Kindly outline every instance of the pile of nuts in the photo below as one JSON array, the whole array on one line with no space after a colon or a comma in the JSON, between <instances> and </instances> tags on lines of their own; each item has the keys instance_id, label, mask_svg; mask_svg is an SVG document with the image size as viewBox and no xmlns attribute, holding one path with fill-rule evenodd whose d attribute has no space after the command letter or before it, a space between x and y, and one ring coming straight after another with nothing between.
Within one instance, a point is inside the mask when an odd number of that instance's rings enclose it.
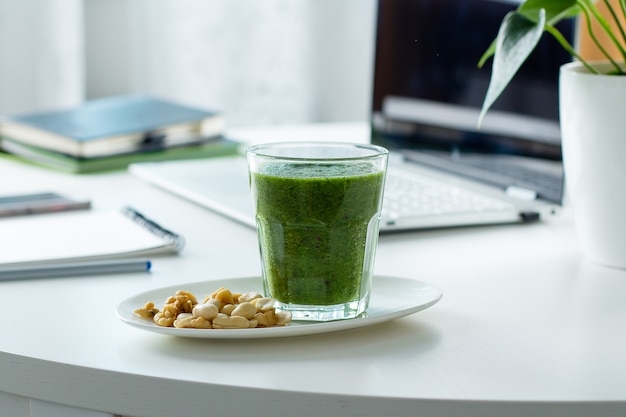
<instances>
[{"instance_id":1,"label":"pile of nuts","mask_svg":"<svg viewBox=\"0 0 626 417\"><path fill-rule=\"evenodd\" d=\"M274 307L275 299L267 298L256 292L252 292L241 294L232 292L228 289L222 287L206 297L200 304L193 294L179 289L174 295L169 297L161 310L155 308L154 302L148 302L142 307L133 312L145 319L153 320L158 326L167 327L204 329L237 329L278 326L283 326L291 321L291 313L287 311L277 311Z\"/></svg>"}]
</instances>

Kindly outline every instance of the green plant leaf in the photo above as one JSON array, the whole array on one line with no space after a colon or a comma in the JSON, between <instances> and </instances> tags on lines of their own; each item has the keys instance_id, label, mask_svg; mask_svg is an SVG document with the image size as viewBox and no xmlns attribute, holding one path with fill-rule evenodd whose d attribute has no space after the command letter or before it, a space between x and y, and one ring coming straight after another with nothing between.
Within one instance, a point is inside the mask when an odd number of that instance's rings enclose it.
<instances>
[{"instance_id":1,"label":"green plant leaf","mask_svg":"<svg viewBox=\"0 0 626 417\"><path fill-rule=\"evenodd\" d=\"M579 14L581 10L576 0L527 0L518 7L517 11L532 21L536 23L541 9L545 9L545 15L546 23L553 26L563 19L573 17ZM495 51L496 40L495 39L479 60L478 67L482 68L486 61L494 55ZM594 2L597 0L585 0L589 2Z\"/></svg>"},{"instance_id":2,"label":"green plant leaf","mask_svg":"<svg viewBox=\"0 0 626 417\"><path fill-rule=\"evenodd\" d=\"M483 119L488 110L498 98L538 43L543 33L546 22L546 16L545 9L538 9L533 19L527 16L530 12L521 13L517 11L508 13L504 18L497 37L490 83L488 88L479 118L478 124L479 128Z\"/></svg>"},{"instance_id":3,"label":"green plant leaf","mask_svg":"<svg viewBox=\"0 0 626 417\"><path fill-rule=\"evenodd\" d=\"M527 0L519 6L518 11L523 14L528 18L536 23L536 19L538 15L539 10L544 9L545 11L545 19L547 24L554 25L563 19L577 15L580 11L576 0Z\"/></svg>"}]
</instances>

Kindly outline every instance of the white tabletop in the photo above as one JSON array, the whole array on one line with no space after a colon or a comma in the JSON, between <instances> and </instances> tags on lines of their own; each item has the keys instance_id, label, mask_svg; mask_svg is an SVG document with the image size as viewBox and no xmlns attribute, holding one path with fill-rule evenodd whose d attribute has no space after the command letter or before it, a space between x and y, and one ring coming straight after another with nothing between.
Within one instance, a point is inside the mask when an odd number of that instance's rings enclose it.
<instances>
[{"instance_id":1,"label":"white tabletop","mask_svg":"<svg viewBox=\"0 0 626 417\"><path fill-rule=\"evenodd\" d=\"M441 302L419 313L372 327L324 335L250 341L186 339L145 332L119 321L114 310L124 298L151 289L197 281L214 280L217 286L225 279L260 275L256 231L155 188L124 172L79 176L72 176L0 159L3 194L51 190L92 198L93 210L117 209L129 205L186 237L187 245L182 255L154 258L152 273L0 282L4 318L0 323L0 392L118 415L169 417L179 414L217 416L453 416L618 416L626 415L626 338L623 331L626 320L626 271L597 266L584 260L567 208L560 216L537 224L500 226L387 234L380 238L375 273L426 281L444 290ZM365 124L316 126L313 135L351 140L366 139ZM244 140L305 136L312 130L280 128L278 133L265 129L232 131Z\"/></svg>"}]
</instances>

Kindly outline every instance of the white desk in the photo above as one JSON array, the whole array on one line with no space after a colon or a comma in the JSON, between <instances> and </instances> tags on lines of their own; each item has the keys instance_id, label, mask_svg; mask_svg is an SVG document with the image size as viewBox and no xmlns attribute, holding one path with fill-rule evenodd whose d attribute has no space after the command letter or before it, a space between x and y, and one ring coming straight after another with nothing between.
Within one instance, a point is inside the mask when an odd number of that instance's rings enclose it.
<instances>
[{"instance_id":1,"label":"white desk","mask_svg":"<svg viewBox=\"0 0 626 417\"><path fill-rule=\"evenodd\" d=\"M0 282L3 318L0 322L0 393L0 416L84 416L107 415L170 417L176 415L199 416L443 416L447 417L582 416L626 416L626 272L593 265L583 260L569 214L539 224L418 232L383 235L379 242L376 273L425 280L443 289L444 297L436 306L414 315L374 327L327 335L244 342L172 338L131 328L115 318L114 308L123 299L138 292L179 283L259 275L259 263L255 231L170 195L124 173L83 176L71 176L0 160L3 193L53 189L92 197L95 210L115 209L129 204L187 238L187 247L180 257L155 258L152 273L56 279ZM345 139L361 139L368 129L360 125L328 128ZM254 130L237 132L248 140L254 140ZM280 128L281 135L289 135L289 129ZM326 134L319 127L314 134Z\"/></svg>"}]
</instances>

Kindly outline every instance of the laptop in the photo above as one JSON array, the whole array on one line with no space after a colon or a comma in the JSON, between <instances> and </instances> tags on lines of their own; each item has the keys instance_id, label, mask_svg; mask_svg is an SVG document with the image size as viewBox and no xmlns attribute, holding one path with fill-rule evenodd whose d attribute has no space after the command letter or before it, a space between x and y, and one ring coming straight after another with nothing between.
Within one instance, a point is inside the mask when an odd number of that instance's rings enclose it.
<instances>
[{"instance_id":1,"label":"laptop","mask_svg":"<svg viewBox=\"0 0 626 417\"><path fill-rule=\"evenodd\" d=\"M518 6L518 2L501 0L378 0L378 6L371 107L371 142L389 148L390 156L380 232L450 227L536 222L558 213L562 204L564 188L558 108L558 67L572 59L553 38L544 36L539 46L489 112L478 131L477 120L490 76L490 68L477 69L477 61L495 37L504 15ZM249 226L256 227L252 211L245 158L237 156L201 160L131 164L129 172L157 186ZM575 21L564 21L557 27L568 40L574 38Z\"/></svg>"}]
</instances>

